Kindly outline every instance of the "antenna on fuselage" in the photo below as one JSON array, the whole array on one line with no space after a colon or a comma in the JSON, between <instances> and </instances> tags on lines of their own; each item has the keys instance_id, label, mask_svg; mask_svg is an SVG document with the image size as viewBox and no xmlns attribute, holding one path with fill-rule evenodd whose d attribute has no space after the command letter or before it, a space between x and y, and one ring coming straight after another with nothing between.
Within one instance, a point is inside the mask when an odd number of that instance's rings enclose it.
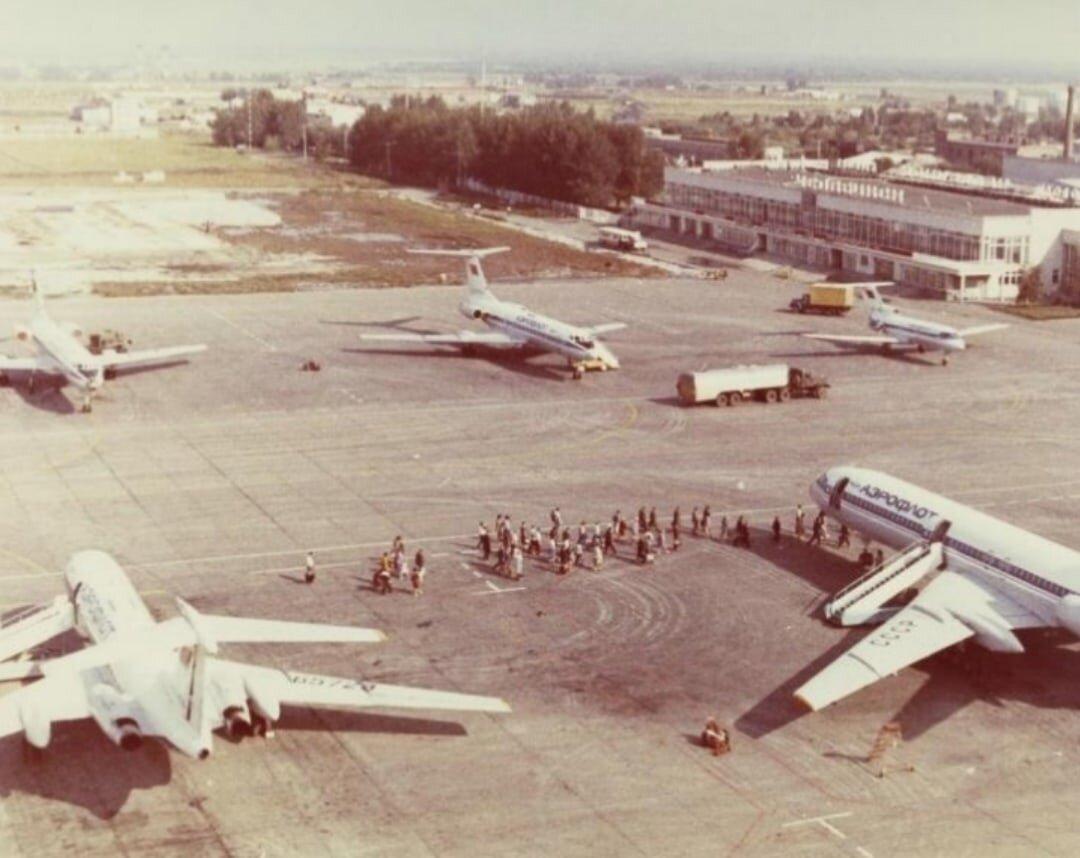
<instances>
[{"instance_id":1,"label":"antenna on fuselage","mask_svg":"<svg viewBox=\"0 0 1080 858\"><path fill-rule=\"evenodd\" d=\"M488 256L509 251L511 247L502 246L498 247L475 249L411 249L406 252L417 255L445 256L465 259L467 291L471 294L487 294L488 286L481 264L481 259Z\"/></svg>"}]
</instances>

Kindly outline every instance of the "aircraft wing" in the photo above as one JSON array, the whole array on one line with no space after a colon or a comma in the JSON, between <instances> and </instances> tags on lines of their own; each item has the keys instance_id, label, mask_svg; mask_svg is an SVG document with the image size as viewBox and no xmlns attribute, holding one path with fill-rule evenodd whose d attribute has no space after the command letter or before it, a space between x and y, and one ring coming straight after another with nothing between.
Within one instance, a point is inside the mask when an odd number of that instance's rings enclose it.
<instances>
[{"instance_id":1,"label":"aircraft wing","mask_svg":"<svg viewBox=\"0 0 1080 858\"><path fill-rule=\"evenodd\" d=\"M901 344L901 340L895 337L880 335L838 335L805 333L801 336L811 339L844 345L896 345Z\"/></svg>"},{"instance_id":2,"label":"aircraft wing","mask_svg":"<svg viewBox=\"0 0 1080 858\"><path fill-rule=\"evenodd\" d=\"M796 690L794 696L813 710L818 710L852 693L973 635L973 628L955 617L947 608L955 595L952 584L962 582L963 593L969 589L969 582L952 572L943 572L931 581L911 603Z\"/></svg>"},{"instance_id":3,"label":"aircraft wing","mask_svg":"<svg viewBox=\"0 0 1080 858\"><path fill-rule=\"evenodd\" d=\"M390 334L362 334L361 339L369 341L407 342L460 347L481 346L493 348L517 348L524 342L498 332L482 332L462 331L455 334L410 334L406 333Z\"/></svg>"},{"instance_id":4,"label":"aircraft wing","mask_svg":"<svg viewBox=\"0 0 1080 858\"><path fill-rule=\"evenodd\" d=\"M0 698L0 738L26 731L28 722L32 733L35 725L47 725L52 722L74 720L90 717L91 714L82 679L74 676L45 679L21 688Z\"/></svg>"},{"instance_id":5,"label":"aircraft wing","mask_svg":"<svg viewBox=\"0 0 1080 858\"><path fill-rule=\"evenodd\" d=\"M282 621L199 614L197 622L219 643L249 642L253 643L284 642L300 643L307 642L377 643L387 640L385 634L376 629L313 623Z\"/></svg>"},{"instance_id":6,"label":"aircraft wing","mask_svg":"<svg viewBox=\"0 0 1080 858\"><path fill-rule=\"evenodd\" d=\"M598 336L620 330L627 328L627 323L616 322L614 323L606 323L592 326L587 328L587 330L591 336Z\"/></svg>"},{"instance_id":7,"label":"aircraft wing","mask_svg":"<svg viewBox=\"0 0 1080 858\"><path fill-rule=\"evenodd\" d=\"M153 364L167 362L191 355L203 352L208 348L205 344L198 344L154 349L119 352L108 350L102 353L98 358L98 365L109 369Z\"/></svg>"},{"instance_id":8,"label":"aircraft wing","mask_svg":"<svg viewBox=\"0 0 1080 858\"><path fill-rule=\"evenodd\" d=\"M415 688L281 670L214 659L211 663L212 669L251 680L264 688L282 704L351 710L374 708L451 710L455 711L510 712L510 707L506 702L498 698Z\"/></svg>"},{"instance_id":9,"label":"aircraft wing","mask_svg":"<svg viewBox=\"0 0 1080 858\"><path fill-rule=\"evenodd\" d=\"M52 365L43 362L35 357L11 357L0 355L0 371L48 371L52 369Z\"/></svg>"},{"instance_id":10,"label":"aircraft wing","mask_svg":"<svg viewBox=\"0 0 1080 858\"><path fill-rule=\"evenodd\" d=\"M0 661L30 650L42 643L71 629L73 625L73 611L71 603L65 596L58 596L54 601L45 605L36 607L0 627Z\"/></svg>"},{"instance_id":11,"label":"aircraft wing","mask_svg":"<svg viewBox=\"0 0 1080 858\"><path fill-rule=\"evenodd\" d=\"M962 329L958 332L961 337L967 338L1007 328L1010 325L1003 323L994 323Z\"/></svg>"}]
</instances>

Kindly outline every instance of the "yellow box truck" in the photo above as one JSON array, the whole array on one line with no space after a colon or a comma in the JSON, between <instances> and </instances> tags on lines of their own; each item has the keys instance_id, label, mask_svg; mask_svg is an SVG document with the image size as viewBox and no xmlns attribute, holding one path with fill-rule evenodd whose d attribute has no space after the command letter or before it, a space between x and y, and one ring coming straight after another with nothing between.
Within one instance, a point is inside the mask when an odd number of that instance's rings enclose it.
<instances>
[{"instance_id":1,"label":"yellow box truck","mask_svg":"<svg viewBox=\"0 0 1080 858\"><path fill-rule=\"evenodd\" d=\"M791 301L789 308L802 314L809 312L839 315L846 313L854 306L856 298L856 284L822 283L811 284L809 292Z\"/></svg>"}]
</instances>

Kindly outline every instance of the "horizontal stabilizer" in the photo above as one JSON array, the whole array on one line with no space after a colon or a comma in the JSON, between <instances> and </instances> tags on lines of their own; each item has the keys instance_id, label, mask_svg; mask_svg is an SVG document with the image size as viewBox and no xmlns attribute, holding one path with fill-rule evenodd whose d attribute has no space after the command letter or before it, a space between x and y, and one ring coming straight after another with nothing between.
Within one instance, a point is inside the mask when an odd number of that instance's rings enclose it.
<instances>
[{"instance_id":1,"label":"horizontal stabilizer","mask_svg":"<svg viewBox=\"0 0 1080 858\"><path fill-rule=\"evenodd\" d=\"M386 640L385 634L377 629L335 625L232 617L200 614L200 621L218 643L250 642L255 643L280 642L303 643L325 642L352 643L378 643Z\"/></svg>"},{"instance_id":2,"label":"horizontal stabilizer","mask_svg":"<svg viewBox=\"0 0 1080 858\"><path fill-rule=\"evenodd\" d=\"M960 336L966 338L972 337L987 333L1004 329L1010 326L1005 323L995 323L967 328L959 331Z\"/></svg>"},{"instance_id":3,"label":"horizontal stabilizer","mask_svg":"<svg viewBox=\"0 0 1080 858\"><path fill-rule=\"evenodd\" d=\"M598 336L627 328L626 323L616 322L614 323L606 323L593 326L587 329L592 337Z\"/></svg>"}]
</instances>

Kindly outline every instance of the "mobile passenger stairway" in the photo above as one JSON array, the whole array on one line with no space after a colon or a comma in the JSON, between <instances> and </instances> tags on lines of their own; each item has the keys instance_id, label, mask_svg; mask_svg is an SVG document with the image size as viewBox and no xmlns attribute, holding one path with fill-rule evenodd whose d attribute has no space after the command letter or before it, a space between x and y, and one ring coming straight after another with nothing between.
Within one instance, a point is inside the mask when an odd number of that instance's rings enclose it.
<instances>
[{"instance_id":1,"label":"mobile passenger stairway","mask_svg":"<svg viewBox=\"0 0 1080 858\"><path fill-rule=\"evenodd\" d=\"M908 588L917 584L933 571L943 566L943 540L949 523L943 523L929 540L915 543L855 580L834 594L824 606L826 620L836 625L849 626L880 623L900 609L891 607L882 607L890 600Z\"/></svg>"}]
</instances>

